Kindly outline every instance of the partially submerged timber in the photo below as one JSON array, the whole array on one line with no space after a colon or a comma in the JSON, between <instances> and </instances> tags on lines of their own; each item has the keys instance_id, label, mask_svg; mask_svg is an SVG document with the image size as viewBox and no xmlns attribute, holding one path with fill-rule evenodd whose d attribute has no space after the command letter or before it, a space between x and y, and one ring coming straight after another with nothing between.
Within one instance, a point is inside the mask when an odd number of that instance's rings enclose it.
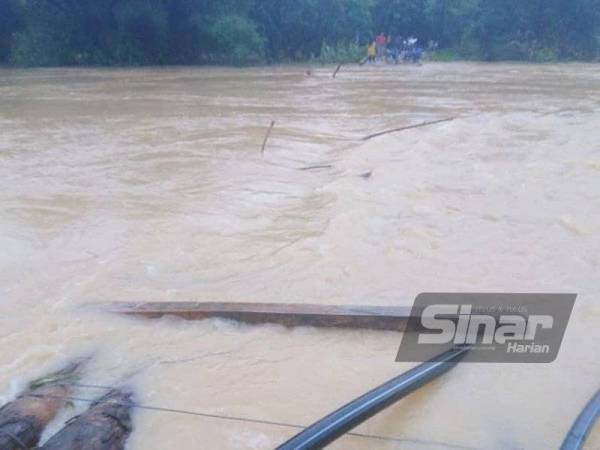
<instances>
[{"instance_id":1,"label":"partially submerged timber","mask_svg":"<svg viewBox=\"0 0 600 450\"><path fill-rule=\"evenodd\" d=\"M0 408L0 450L28 450L37 449L40 438L46 427L71 400L78 400L72 397L72 391L80 377L82 368L88 359L79 359L60 370L30 383L27 389L14 400ZM113 389L92 404L87 411L67 422L63 429L49 439L40 449L48 450L122 450L131 431L131 410L133 406L132 395L128 390Z\"/></svg>"},{"instance_id":2,"label":"partially submerged timber","mask_svg":"<svg viewBox=\"0 0 600 450\"><path fill-rule=\"evenodd\" d=\"M287 304L267 303L201 302L141 302L137 303L113 303L106 305L101 305L101 308L117 314L154 319L166 316L172 316L187 320L201 320L213 318L227 319L252 324L276 324L288 327L309 326L328 328L342 328L384 330L389 331L403 331L410 316L414 313L410 306L381 306L347 305Z\"/></svg>"},{"instance_id":3,"label":"partially submerged timber","mask_svg":"<svg viewBox=\"0 0 600 450\"><path fill-rule=\"evenodd\" d=\"M58 371L31 383L26 391L21 394L13 401L0 408L0 450L15 450L32 449L37 445L45 427L58 413L66 404L71 391L71 383L78 375L86 360L79 360Z\"/></svg>"},{"instance_id":4,"label":"partially submerged timber","mask_svg":"<svg viewBox=\"0 0 600 450\"><path fill-rule=\"evenodd\" d=\"M60 431L50 438L39 450L122 450L132 429L131 420L131 410L134 405L131 394L128 390L114 389L93 403L87 411L69 421Z\"/></svg>"}]
</instances>

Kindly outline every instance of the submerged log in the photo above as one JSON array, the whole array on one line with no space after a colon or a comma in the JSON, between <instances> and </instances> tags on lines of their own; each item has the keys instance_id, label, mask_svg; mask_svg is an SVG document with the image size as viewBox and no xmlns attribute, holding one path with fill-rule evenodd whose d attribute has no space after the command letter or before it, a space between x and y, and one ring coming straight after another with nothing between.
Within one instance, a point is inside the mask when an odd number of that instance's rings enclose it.
<instances>
[{"instance_id":1,"label":"submerged log","mask_svg":"<svg viewBox=\"0 0 600 450\"><path fill-rule=\"evenodd\" d=\"M132 430L131 417L131 410L133 406L132 394L124 390L114 389L93 403L86 412L72 419L43 445L39 450L120 450L124 449L126 441Z\"/></svg>"},{"instance_id":2,"label":"submerged log","mask_svg":"<svg viewBox=\"0 0 600 450\"><path fill-rule=\"evenodd\" d=\"M187 320L199 320L211 318L220 318L255 324L273 323L289 327L304 326L310 326L332 328L351 328L402 331L411 313L411 307L407 306L392 307L388 306L343 306L304 304L194 302L143 302L141 303L113 303L108 305L108 310L118 314L150 318L159 318L165 316L174 316Z\"/></svg>"},{"instance_id":3,"label":"submerged log","mask_svg":"<svg viewBox=\"0 0 600 450\"><path fill-rule=\"evenodd\" d=\"M28 450L36 446L45 427L58 413L66 404L70 391L70 384L77 376L85 360L78 360L59 371L31 383L26 391L13 401L0 408L0 450Z\"/></svg>"}]
</instances>

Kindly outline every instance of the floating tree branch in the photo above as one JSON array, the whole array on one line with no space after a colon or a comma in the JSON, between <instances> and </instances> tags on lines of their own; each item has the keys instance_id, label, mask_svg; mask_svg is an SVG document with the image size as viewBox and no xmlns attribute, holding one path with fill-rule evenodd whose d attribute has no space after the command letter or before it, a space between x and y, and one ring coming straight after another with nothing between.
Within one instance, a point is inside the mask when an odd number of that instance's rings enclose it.
<instances>
[{"instance_id":1,"label":"floating tree branch","mask_svg":"<svg viewBox=\"0 0 600 450\"><path fill-rule=\"evenodd\" d=\"M305 171L317 169L324 169L331 168L334 166L330 164L324 164L322 165L315 165L303 167L298 170L300 170Z\"/></svg>"},{"instance_id":2,"label":"floating tree branch","mask_svg":"<svg viewBox=\"0 0 600 450\"><path fill-rule=\"evenodd\" d=\"M338 73L342 66L341 62L336 68L332 75L333 76L331 77L335 79L337 74Z\"/></svg>"},{"instance_id":3,"label":"floating tree branch","mask_svg":"<svg viewBox=\"0 0 600 450\"><path fill-rule=\"evenodd\" d=\"M272 120L270 125L265 135L262 145L261 150L261 154L265 154L264 153L268 139L271 133L273 128L274 128L275 122L276 121Z\"/></svg>"},{"instance_id":4,"label":"floating tree branch","mask_svg":"<svg viewBox=\"0 0 600 450\"><path fill-rule=\"evenodd\" d=\"M431 121L421 123L402 127L386 130L369 135L366 136L360 139L364 141L386 134L412 129L432 125L444 122L448 122L453 120L456 118L454 117L447 118Z\"/></svg>"}]
</instances>

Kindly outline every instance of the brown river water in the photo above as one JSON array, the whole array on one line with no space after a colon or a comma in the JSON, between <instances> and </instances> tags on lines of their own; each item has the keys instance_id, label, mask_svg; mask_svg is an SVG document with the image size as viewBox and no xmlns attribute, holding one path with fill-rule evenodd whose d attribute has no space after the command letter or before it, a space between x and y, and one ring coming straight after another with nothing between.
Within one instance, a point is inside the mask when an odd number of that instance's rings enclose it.
<instances>
[{"instance_id":1,"label":"brown river water","mask_svg":"<svg viewBox=\"0 0 600 450\"><path fill-rule=\"evenodd\" d=\"M130 320L91 310L86 305L110 301L161 301L192 300L407 305L422 291L574 292L579 293L558 359L552 364L464 364L361 425L354 431L397 439L395 441L345 435L331 449L557 449L571 423L600 384L600 65L434 64L420 66L344 67L332 80L333 67L318 67L308 77L301 66L244 69L184 68L118 70L84 69L0 70L0 404L13 398L28 380L83 352L95 352L84 383L133 386L140 404L304 425L413 365L394 361L401 333L245 325L219 320L196 322ZM128 449L270 449L297 432L295 428L136 409ZM455 116L453 121L360 141L361 137L384 129ZM46 438L87 405L77 403L47 429ZM277 121L263 156L259 150L270 120ZM600 427L595 427L587 448L600 449ZM100 389L81 388L77 396L94 399Z\"/></svg>"}]
</instances>

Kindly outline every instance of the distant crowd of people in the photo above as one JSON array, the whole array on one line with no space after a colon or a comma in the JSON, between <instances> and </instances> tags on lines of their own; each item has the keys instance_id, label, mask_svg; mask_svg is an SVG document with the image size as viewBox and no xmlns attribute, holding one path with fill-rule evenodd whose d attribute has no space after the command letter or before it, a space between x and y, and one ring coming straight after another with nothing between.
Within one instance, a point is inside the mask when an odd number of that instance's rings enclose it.
<instances>
[{"instance_id":1,"label":"distant crowd of people","mask_svg":"<svg viewBox=\"0 0 600 450\"><path fill-rule=\"evenodd\" d=\"M410 62L418 63L423 56L424 50L418 43L418 39L414 37L410 36L405 39L399 35L394 38L390 35L386 35L382 32L368 45L366 63L374 63L378 61L389 63Z\"/></svg>"}]
</instances>

